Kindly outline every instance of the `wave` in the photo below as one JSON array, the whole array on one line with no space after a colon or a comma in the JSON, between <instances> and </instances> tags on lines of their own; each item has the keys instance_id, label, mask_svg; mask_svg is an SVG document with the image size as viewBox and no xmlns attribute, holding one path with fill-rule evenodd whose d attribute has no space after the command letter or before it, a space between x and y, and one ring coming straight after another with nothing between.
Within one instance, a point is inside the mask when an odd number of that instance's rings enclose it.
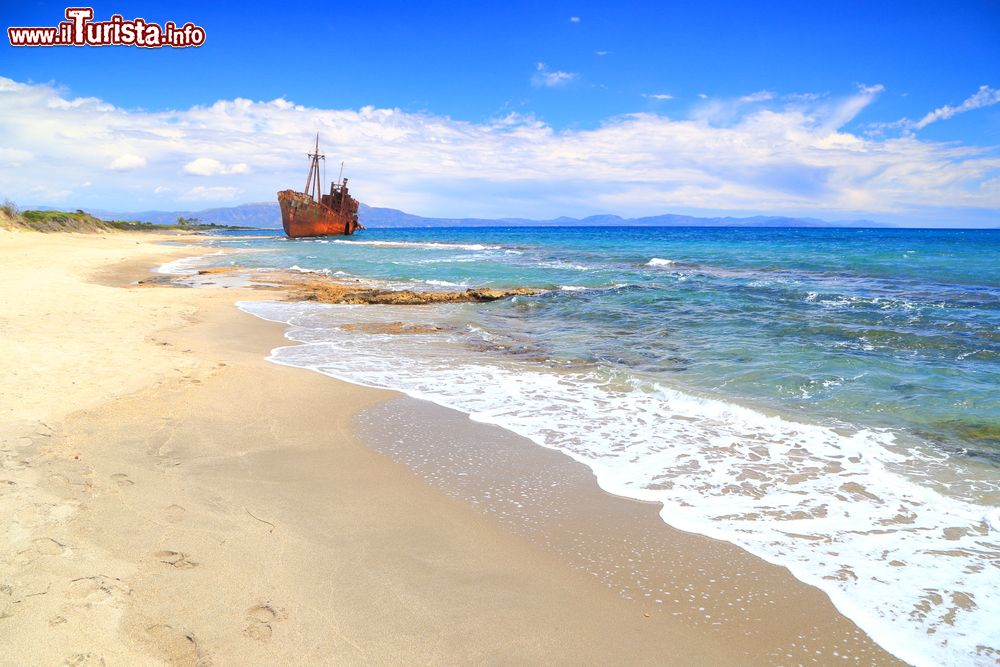
<instances>
[{"instance_id":1,"label":"wave","mask_svg":"<svg viewBox=\"0 0 1000 667\"><path fill-rule=\"evenodd\" d=\"M333 243L385 247L410 248L451 250L469 250L473 251L484 250L498 250L503 249L502 246L495 245L450 243L442 242L412 242L390 241L360 241L340 239L331 241Z\"/></svg>"},{"instance_id":2,"label":"wave","mask_svg":"<svg viewBox=\"0 0 1000 667\"><path fill-rule=\"evenodd\" d=\"M589 465L602 488L614 494L662 504L661 518L675 527L731 542L769 561L785 566L798 578L827 592L836 607L895 655L916 665L988 663L979 647L991 641L995 618L1000 617L1000 574L989 562L1000 518L996 509L941 495L904 475L912 457L895 446L892 432L872 429L845 432L820 425L796 422L716 399L632 378L630 390L612 388L595 372L562 373L465 354L461 346L434 346L388 337L377 344L336 327L335 323L387 315L385 310L297 303L245 302L239 308L263 318L291 325L285 337L302 344L274 349L270 361L309 369L358 384L393 389L461 411L478 421L496 424ZM421 316L411 310L397 315L411 322Z\"/></svg>"},{"instance_id":3,"label":"wave","mask_svg":"<svg viewBox=\"0 0 1000 667\"><path fill-rule=\"evenodd\" d=\"M154 269L156 273L188 276L196 274L199 269L212 264L208 259L224 255L236 255L272 252L268 249L250 248L229 248L210 253L176 259L159 266Z\"/></svg>"},{"instance_id":4,"label":"wave","mask_svg":"<svg viewBox=\"0 0 1000 667\"><path fill-rule=\"evenodd\" d=\"M450 287L469 287L468 283L457 283L444 280L428 279L426 280L418 280L417 282L433 286Z\"/></svg>"},{"instance_id":5,"label":"wave","mask_svg":"<svg viewBox=\"0 0 1000 667\"><path fill-rule=\"evenodd\" d=\"M644 264L647 266L671 266L677 263L675 260L654 257Z\"/></svg>"},{"instance_id":6,"label":"wave","mask_svg":"<svg viewBox=\"0 0 1000 667\"><path fill-rule=\"evenodd\" d=\"M630 283L615 283L610 285L594 286L560 285L558 290L569 292L581 292L585 291L590 292L615 291L624 288L635 288L644 289L643 286L628 284Z\"/></svg>"},{"instance_id":7,"label":"wave","mask_svg":"<svg viewBox=\"0 0 1000 667\"><path fill-rule=\"evenodd\" d=\"M549 260L537 263L536 265L544 268L563 269L579 271L590 271L593 267L562 260Z\"/></svg>"},{"instance_id":8,"label":"wave","mask_svg":"<svg viewBox=\"0 0 1000 667\"><path fill-rule=\"evenodd\" d=\"M311 273L325 275L330 275L330 269L310 269L301 267L297 265L293 265L286 270L293 271L301 273Z\"/></svg>"},{"instance_id":9,"label":"wave","mask_svg":"<svg viewBox=\"0 0 1000 667\"><path fill-rule=\"evenodd\" d=\"M157 273L172 275L194 275L205 262L206 258L229 254L225 249L220 251L194 256L181 258L165 263L153 270Z\"/></svg>"}]
</instances>

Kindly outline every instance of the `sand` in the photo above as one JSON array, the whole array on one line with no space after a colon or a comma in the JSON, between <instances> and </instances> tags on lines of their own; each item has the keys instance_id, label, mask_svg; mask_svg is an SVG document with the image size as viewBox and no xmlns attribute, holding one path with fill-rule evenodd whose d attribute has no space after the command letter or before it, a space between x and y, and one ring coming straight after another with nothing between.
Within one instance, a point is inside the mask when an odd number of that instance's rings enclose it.
<instances>
[{"instance_id":1,"label":"sand","mask_svg":"<svg viewBox=\"0 0 1000 667\"><path fill-rule=\"evenodd\" d=\"M742 664L785 661L774 652L789 642L779 629L805 613L808 626L849 636L865 662L891 662L813 589L750 557L739 565L772 573L758 585L803 595L804 604L787 603L766 623L748 624L731 617L723 631L631 601L535 538L451 495L357 438L357 418L399 399L394 393L366 389L265 361L267 350L283 343L280 326L243 314L232 305L238 299L274 298L275 294L244 289L187 289L158 284L129 286L168 259L205 252L192 245L163 246L164 235L124 233L93 235L0 232L0 513L4 533L0 549L0 663L14 665L294 665L379 663ZM643 522L650 508L602 494L583 477L576 489L606 522L602 501L622 502L633 509L614 516ZM711 541L689 535L674 547L695 557ZM723 567L713 556L700 567Z\"/></svg>"}]
</instances>

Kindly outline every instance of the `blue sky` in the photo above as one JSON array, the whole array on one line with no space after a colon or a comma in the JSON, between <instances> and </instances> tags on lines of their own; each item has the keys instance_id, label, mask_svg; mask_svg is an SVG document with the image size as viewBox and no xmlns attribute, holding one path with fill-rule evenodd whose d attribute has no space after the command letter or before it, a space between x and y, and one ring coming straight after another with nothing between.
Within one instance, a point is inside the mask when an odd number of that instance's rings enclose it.
<instances>
[{"instance_id":1,"label":"blue sky","mask_svg":"<svg viewBox=\"0 0 1000 667\"><path fill-rule=\"evenodd\" d=\"M118 144L121 153L84 173L65 176L91 185L32 192L19 184L8 196L41 204L116 198L102 208L186 208L271 198L267 174L288 179L302 167L278 154L285 139L293 153L301 153L300 136L323 130L329 152L355 165L355 179L367 178L371 203L432 215L513 215L535 217L613 212L627 215L663 212L805 214L835 217L989 223L1000 209L997 147L1000 143L1000 2L826 4L794 2L702 3L281 3L249 13L218 3L120 3L95 6L98 20L115 13L156 22L193 21L207 30L207 43L199 49L71 48L22 49L0 46L0 76L50 110L54 99L95 101L67 107L57 123L76 121ZM310 127L300 127L304 114L269 106L219 111L211 122L218 124L219 146L201 136L198 154L134 139L154 125L193 128L192 110L239 99L261 104L281 100L308 110ZM42 157L58 164L58 142L45 150L17 143L33 110L20 104L12 121L0 121L0 148L19 172ZM56 25L66 5L27 2L4 8L3 25ZM679 157L701 140L708 149L757 144L716 163ZM248 118L274 141L251 140L224 118ZM614 192L596 201L585 196L604 171ZM375 164L376 159L409 160L421 177ZM883 161L863 178L860 153L876 151ZM529 147L540 142L566 159L551 165ZM393 110L392 120L364 118L364 109ZM903 173L914 160L925 166L923 179ZM508 175L486 168L498 152ZM427 148L444 145L448 154L426 160ZM762 157L778 132L785 147ZM113 106L111 127L94 126L108 111ZM943 189L941 198L928 198L927 188ZM641 135L658 137L647 148ZM289 116L276 130L277 114Z\"/></svg>"}]
</instances>

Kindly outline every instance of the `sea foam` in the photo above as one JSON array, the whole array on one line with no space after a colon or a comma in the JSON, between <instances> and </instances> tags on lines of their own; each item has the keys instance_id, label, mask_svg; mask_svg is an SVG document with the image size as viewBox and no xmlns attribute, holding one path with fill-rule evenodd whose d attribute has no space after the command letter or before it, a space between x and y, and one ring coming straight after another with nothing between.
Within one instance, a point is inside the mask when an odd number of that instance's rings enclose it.
<instances>
[{"instance_id":1,"label":"sea foam","mask_svg":"<svg viewBox=\"0 0 1000 667\"><path fill-rule=\"evenodd\" d=\"M180 258L166 263L154 269L156 273L171 275L193 275L197 273L199 267L203 266L207 263L206 259L222 255L229 254L224 249L213 253L208 253L200 255Z\"/></svg>"},{"instance_id":2,"label":"sea foam","mask_svg":"<svg viewBox=\"0 0 1000 667\"><path fill-rule=\"evenodd\" d=\"M262 318L291 325L286 337L301 344L272 350L272 362L306 368L359 384L393 389L467 413L472 419L501 426L590 466L602 488L617 495L662 503L662 520L678 528L732 542L769 561L786 566L798 579L825 590L835 605L889 651L912 664L991 664L998 648L995 619L1000 617L1000 575L989 558L999 550L995 509L944 496L907 477L908 454L896 446L891 432L867 429L846 431L792 420L635 378L612 384L598 373L565 373L468 352L446 335L413 337L351 333L335 326L340 323L392 319L433 321L434 311L249 301L239 307Z\"/></svg>"},{"instance_id":3,"label":"sea foam","mask_svg":"<svg viewBox=\"0 0 1000 667\"><path fill-rule=\"evenodd\" d=\"M493 250L502 249L502 247L495 245L450 243L440 242L413 242L391 241L366 241L339 239L334 239L332 243L372 246L377 246L393 248L433 249L446 250L468 250L472 251L483 250Z\"/></svg>"}]
</instances>

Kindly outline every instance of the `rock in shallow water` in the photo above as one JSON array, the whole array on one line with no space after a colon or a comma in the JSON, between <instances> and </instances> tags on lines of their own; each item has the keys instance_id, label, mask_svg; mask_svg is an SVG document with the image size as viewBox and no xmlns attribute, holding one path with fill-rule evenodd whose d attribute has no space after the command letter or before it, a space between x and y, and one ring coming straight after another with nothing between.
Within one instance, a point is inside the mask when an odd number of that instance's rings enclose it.
<instances>
[{"instance_id":1,"label":"rock in shallow water","mask_svg":"<svg viewBox=\"0 0 1000 667\"><path fill-rule=\"evenodd\" d=\"M495 289L491 288L472 288L462 291L439 292L369 288L357 285L329 280L311 278L306 280L291 279L285 283L289 289L289 299L340 304L376 304L399 305L419 305L436 303L489 302L520 295L534 295L542 293L544 290L529 288Z\"/></svg>"}]
</instances>

